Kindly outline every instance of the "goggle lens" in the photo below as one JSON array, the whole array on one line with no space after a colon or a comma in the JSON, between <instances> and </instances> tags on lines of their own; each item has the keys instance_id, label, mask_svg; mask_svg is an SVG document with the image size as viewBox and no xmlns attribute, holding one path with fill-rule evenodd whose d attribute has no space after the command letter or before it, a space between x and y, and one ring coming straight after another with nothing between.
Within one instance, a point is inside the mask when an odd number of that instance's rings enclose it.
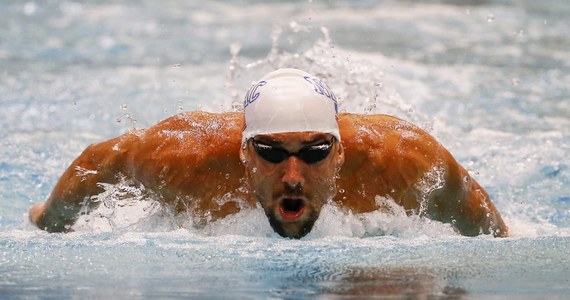
<instances>
[{"instance_id":1,"label":"goggle lens","mask_svg":"<svg viewBox=\"0 0 570 300\"><path fill-rule=\"evenodd\" d=\"M285 160L291 156L295 156L308 164L313 164L323 160L328 156L332 149L332 142L328 141L321 144L308 146L301 149L295 153L291 153L283 148L258 142L259 141L252 140L253 147L258 155L266 161L277 164Z\"/></svg>"}]
</instances>

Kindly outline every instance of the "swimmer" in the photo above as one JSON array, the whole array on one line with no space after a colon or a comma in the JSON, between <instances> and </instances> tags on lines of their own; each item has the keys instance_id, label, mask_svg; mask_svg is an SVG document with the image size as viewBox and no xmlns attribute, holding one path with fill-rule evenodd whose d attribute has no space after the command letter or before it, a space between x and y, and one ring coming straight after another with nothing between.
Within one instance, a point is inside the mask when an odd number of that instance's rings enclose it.
<instances>
[{"instance_id":1,"label":"swimmer","mask_svg":"<svg viewBox=\"0 0 570 300\"><path fill-rule=\"evenodd\" d=\"M413 214L451 224L460 233L467 236L486 234L502 237L508 235L508 229L487 193L452 156L445 148L426 132L405 121L386 115L339 114L335 96L323 81L303 71L292 69L280 69L266 75L254 85L245 96L243 112L214 113L198 112L182 113L166 119L147 129L133 131L116 138L88 146L62 175L46 202L34 205L29 212L30 220L40 228L52 232L69 232L83 208L88 207L92 198L104 191L101 183L114 184L125 178L141 184L178 212L185 213L206 221L214 221L245 209L261 206L275 232L284 237L300 238L310 232L324 205L329 202L355 214L380 210L389 211L388 200L402 207L409 215Z\"/></svg>"}]
</instances>

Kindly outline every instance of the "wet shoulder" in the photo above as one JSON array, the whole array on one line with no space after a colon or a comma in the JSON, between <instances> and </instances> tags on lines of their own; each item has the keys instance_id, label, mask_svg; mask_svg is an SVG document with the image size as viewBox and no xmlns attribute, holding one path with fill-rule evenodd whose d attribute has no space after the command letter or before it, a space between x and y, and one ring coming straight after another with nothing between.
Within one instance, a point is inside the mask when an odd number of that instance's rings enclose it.
<instances>
[{"instance_id":1,"label":"wet shoulder","mask_svg":"<svg viewBox=\"0 0 570 300\"><path fill-rule=\"evenodd\" d=\"M423 141L430 143L434 141L434 138L422 129L411 123L393 116L378 114L371 115L353 114L344 113L339 115L339 124L341 136L343 140L350 144L355 143L365 144L394 139L410 141Z\"/></svg>"},{"instance_id":2,"label":"wet shoulder","mask_svg":"<svg viewBox=\"0 0 570 300\"><path fill-rule=\"evenodd\" d=\"M241 131L243 120L239 113L223 113L189 112L179 114L168 118L145 130L133 130L122 138L125 142L125 148L129 147L132 158L142 161L151 160L172 162L179 161L190 161L196 163L206 163L221 159L237 160L241 137Z\"/></svg>"},{"instance_id":3,"label":"wet shoulder","mask_svg":"<svg viewBox=\"0 0 570 300\"><path fill-rule=\"evenodd\" d=\"M207 112L195 111L193 112L184 112L168 118L158 123L149 129L150 132L172 132L191 133L199 136L216 134L216 132L239 132L241 135L241 131L243 124L243 114L230 112L224 113L213 113Z\"/></svg>"},{"instance_id":4,"label":"wet shoulder","mask_svg":"<svg viewBox=\"0 0 570 300\"><path fill-rule=\"evenodd\" d=\"M145 133L144 140L160 142L167 142L192 152L224 146L240 145L241 133L243 125L243 116L239 113L220 113L198 112L185 112L166 119L149 128Z\"/></svg>"},{"instance_id":5,"label":"wet shoulder","mask_svg":"<svg viewBox=\"0 0 570 300\"><path fill-rule=\"evenodd\" d=\"M437 160L442 147L432 136L417 126L404 120L388 115L380 115L340 114L339 119L340 131L347 157L351 156L356 163L364 163L375 165L380 168L389 168L397 166L404 167L412 165L422 169L429 168Z\"/></svg>"}]
</instances>

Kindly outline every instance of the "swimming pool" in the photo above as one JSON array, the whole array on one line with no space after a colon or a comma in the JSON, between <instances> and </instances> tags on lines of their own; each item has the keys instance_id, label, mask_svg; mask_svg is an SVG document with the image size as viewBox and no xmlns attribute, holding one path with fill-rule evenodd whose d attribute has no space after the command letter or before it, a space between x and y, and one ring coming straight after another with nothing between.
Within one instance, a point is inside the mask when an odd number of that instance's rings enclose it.
<instances>
[{"instance_id":1,"label":"swimming pool","mask_svg":"<svg viewBox=\"0 0 570 300\"><path fill-rule=\"evenodd\" d=\"M364 296L486 298L566 298L570 290L570 171L568 159L570 155L570 6L562 1L468 1L459 6L448 1L308 1L245 1L223 2L177 1L114 1L64 2L3 1L0 5L0 256L0 298L155 298L358 298ZM286 240L274 234L261 210L251 210L200 228L136 192L121 202L112 200L95 213L81 220L73 234L48 234L31 226L26 219L29 206L46 198L62 172L88 144L119 135L133 127L144 128L168 116L190 110L225 111L237 108L252 80L281 65L301 68L322 75L340 99L341 109L352 112L393 114L418 124L438 138L488 191L514 235L503 240L486 237L467 238L457 235L446 225L416 217L375 213L354 216L327 206L311 233L302 240ZM110 191L119 195L125 182Z\"/></svg>"}]
</instances>

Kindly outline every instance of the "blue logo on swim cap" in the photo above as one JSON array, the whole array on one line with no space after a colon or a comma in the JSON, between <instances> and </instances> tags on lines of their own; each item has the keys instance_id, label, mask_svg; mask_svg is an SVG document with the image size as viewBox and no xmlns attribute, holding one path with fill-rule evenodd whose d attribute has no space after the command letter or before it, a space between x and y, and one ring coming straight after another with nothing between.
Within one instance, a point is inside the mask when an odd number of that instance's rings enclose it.
<instances>
[{"instance_id":1,"label":"blue logo on swim cap","mask_svg":"<svg viewBox=\"0 0 570 300\"><path fill-rule=\"evenodd\" d=\"M263 86L268 83L265 81L260 81L252 86L245 96L243 105L244 109L259 98L261 92L257 92L257 89L261 86Z\"/></svg>"},{"instance_id":2,"label":"blue logo on swim cap","mask_svg":"<svg viewBox=\"0 0 570 300\"><path fill-rule=\"evenodd\" d=\"M304 76L304 79L308 82L312 84L314 88L317 93L324 96L328 98L334 102L335 111L338 115L338 105L336 97L332 91L325 83L318 79L307 76Z\"/></svg>"}]
</instances>

